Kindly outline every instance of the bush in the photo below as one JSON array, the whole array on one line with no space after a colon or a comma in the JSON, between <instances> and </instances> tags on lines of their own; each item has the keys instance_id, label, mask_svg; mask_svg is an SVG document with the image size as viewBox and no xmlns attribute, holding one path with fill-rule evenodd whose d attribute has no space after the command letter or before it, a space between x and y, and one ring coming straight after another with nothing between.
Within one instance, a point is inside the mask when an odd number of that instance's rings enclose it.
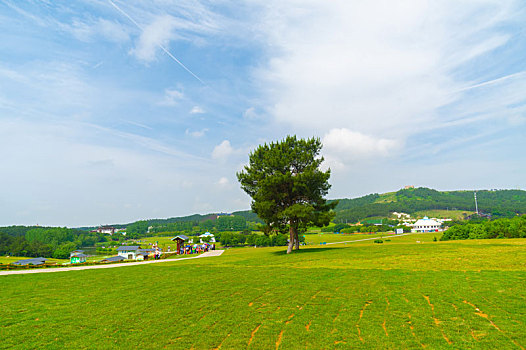
<instances>
[{"instance_id":1,"label":"bush","mask_svg":"<svg viewBox=\"0 0 526 350\"><path fill-rule=\"evenodd\" d=\"M375 240L374 239L374 243L383 243L383 240L379 239Z\"/></svg>"},{"instance_id":2,"label":"bush","mask_svg":"<svg viewBox=\"0 0 526 350\"><path fill-rule=\"evenodd\" d=\"M509 238L526 238L526 215L523 216L510 219L498 219L491 221L484 220L480 222L458 223L455 224L445 231L440 240L444 241L449 240L478 239Z\"/></svg>"},{"instance_id":3,"label":"bush","mask_svg":"<svg viewBox=\"0 0 526 350\"><path fill-rule=\"evenodd\" d=\"M258 246L270 246L271 242L270 238L265 235L260 235L256 238L255 243L255 245Z\"/></svg>"},{"instance_id":4,"label":"bush","mask_svg":"<svg viewBox=\"0 0 526 350\"><path fill-rule=\"evenodd\" d=\"M272 241L272 245L275 246L284 246L288 244L288 239L286 235L282 234L277 234L279 235L273 236ZM302 237L304 242L304 237L302 236L298 238L300 238L300 242L302 241L301 239Z\"/></svg>"}]
</instances>

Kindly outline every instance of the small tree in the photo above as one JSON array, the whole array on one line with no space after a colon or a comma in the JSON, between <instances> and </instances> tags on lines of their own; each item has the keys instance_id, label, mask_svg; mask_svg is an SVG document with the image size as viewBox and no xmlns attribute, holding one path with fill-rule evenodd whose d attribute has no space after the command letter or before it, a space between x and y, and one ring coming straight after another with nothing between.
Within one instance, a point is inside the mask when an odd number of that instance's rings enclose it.
<instances>
[{"instance_id":1,"label":"small tree","mask_svg":"<svg viewBox=\"0 0 526 350\"><path fill-rule=\"evenodd\" d=\"M277 232L289 230L289 242L287 253L291 252L293 248L299 249L298 232L310 225L323 226L328 225L334 216L332 209L336 206L337 202L327 203L324 197L330 188L328 181L331 170L323 171L319 168L324 158L319 156L322 146L321 142L318 138L304 139L298 139L294 136L289 136L280 142L261 145L249 154L249 163L237 176L243 190L252 197L252 210L265 222L268 229Z\"/></svg>"}]
</instances>

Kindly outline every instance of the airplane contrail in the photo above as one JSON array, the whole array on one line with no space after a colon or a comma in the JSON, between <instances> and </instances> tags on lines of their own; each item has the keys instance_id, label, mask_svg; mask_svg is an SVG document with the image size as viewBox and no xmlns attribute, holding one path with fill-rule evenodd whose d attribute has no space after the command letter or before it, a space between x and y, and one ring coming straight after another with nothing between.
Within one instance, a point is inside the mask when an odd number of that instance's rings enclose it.
<instances>
[{"instance_id":1,"label":"airplane contrail","mask_svg":"<svg viewBox=\"0 0 526 350\"><path fill-rule=\"evenodd\" d=\"M157 44L157 46L161 48L167 55L184 69L195 78L204 85L206 85L199 77L188 68L180 61L167 49L161 44ZM111 0L107 1L118 11L127 18L136 26L142 31L144 30L134 19L118 6Z\"/></svg>"},{"instance_id":2,"label":"airplane contrail","mask_svg":"<svg viewBox=\"0 0 526 350\"><path fill-rule=\"evenodd\" d=\"M494 84L508 79L523 75L526 73L526 71L523 71L511 74L491 80L476 84L463 88L459 89L458 92L460 92L477 88Z\"/></svg>"}]
</instances>

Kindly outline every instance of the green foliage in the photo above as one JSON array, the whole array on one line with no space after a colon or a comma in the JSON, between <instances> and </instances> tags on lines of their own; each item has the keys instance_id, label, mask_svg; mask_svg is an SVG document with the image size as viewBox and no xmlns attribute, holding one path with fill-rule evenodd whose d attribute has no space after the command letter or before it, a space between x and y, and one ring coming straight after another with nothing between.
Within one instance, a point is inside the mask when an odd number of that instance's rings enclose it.
<instances>
[{"instance_id":1,"label":"green foliage","mask_svg":"<svg viewBox=\"0 0 526 350\"><path fill-rule=\"evenodd\" d=\"M71 252L77 248L77 245L73 242L66 242L68 243L63 243L61 244L53 251L52 256L53 258L62 259L69 258Z\"/></svg>"},{"instance_id":2,"label":"green foliage","mask_svg":"<svg viewBox=\"0 0 526 350\"><path fill-rule=\"evenodd\" d=\"M218 231L243 231L246 227L246 219L241 216L219 216L215 222L215 226Z\"/></svg>"},{"instance_id":3,"label":"green foliage","mask_svg":"<svg viewBox=\"0 0 526 350\"><path fill-rule=\"evenodd\" d=\"M374 239L374 243L383 243L383 240L379 239L375 240Z\"/></svg>"},{"instance_id":4,"label":"green foliage","mask_svg":"<svg viewBox=\"0 0 526 350\"><path fill-rule=\"evenodd\" d=\"M294 136L289 136L280 142L261 145L249 154L249 163L237 176L243 190L252 197L251 209L270 227L277 232L282 232L289 227L291 232L289 252L300 231L310 225L321 226L328 225L334 216L331 210L336 206L337 202L328 203L324 198L330 187L328 180L330 176L330 169L324 172L319 169L324 157L318 157L322 147L320 139L298 139Z\"/></svg>"},{"instance_id":5,"label":"green foliage","mask_svg":"<svg viewBox=\"0 0 526 350\"><path fill-rule=\"evenodd\" d=\"M350 228L348 224L341 223L335 225L324 227L321 228L321 232L339 232L345 229L346 229Z\"/></svg>"},{"instance_id":6,"label":"green foliage","mask_svg":"<svg viewBox=\"0 0 526 350\"><path fill-rule=\"evenodd\" d=\"M16 226L18 227L0 228L0 255L8 255L34 257L59 258L68 258L71 251L83 246L93 246L96 242L107 240L103 234L90 233L82 230L56 227L30 227Z\"/></svg>"},{"instance_id":7,"label":"green foliage","mask_svg":"<svg viewBox=\"0 0 526 350\"><path fill-rule=\"evenodd\" d=\"M511 238L526 238L526 215L509 219L504 218L491 221L487 220L475 222L461 223L457 223L446 230L440 240L452 240L475 239Z\"/></svg>"},{"instance_id":8,"label":"green foliage","mask_svg":"<svg viewBox=\"0 0 526 350\"><path fill-rule=\"evenodd\" d=\"M360 227L358 226L349 226L347 227L342 229L338 232L348 234L353 233L360 232Z\"/></svg>"}]
</instances>

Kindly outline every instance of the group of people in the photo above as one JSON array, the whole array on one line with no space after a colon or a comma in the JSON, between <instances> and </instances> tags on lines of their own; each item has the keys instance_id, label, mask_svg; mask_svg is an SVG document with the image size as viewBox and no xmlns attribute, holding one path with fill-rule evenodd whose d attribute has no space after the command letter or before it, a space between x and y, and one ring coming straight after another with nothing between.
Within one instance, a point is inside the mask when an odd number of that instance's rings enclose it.
<instances>
[{"instance_id":1,"label":"group of people","mask_svg":"<svg viewBox=\"0 0 526 350\"><path fill-rule=\"evenodd\" d=\"M205 244L199 244L187 245L181 248L181 254L187 255L188 254L198 254L210 251L211 250L215 250L215 244L203 243Z\"/></svg>"}]
</instances>

